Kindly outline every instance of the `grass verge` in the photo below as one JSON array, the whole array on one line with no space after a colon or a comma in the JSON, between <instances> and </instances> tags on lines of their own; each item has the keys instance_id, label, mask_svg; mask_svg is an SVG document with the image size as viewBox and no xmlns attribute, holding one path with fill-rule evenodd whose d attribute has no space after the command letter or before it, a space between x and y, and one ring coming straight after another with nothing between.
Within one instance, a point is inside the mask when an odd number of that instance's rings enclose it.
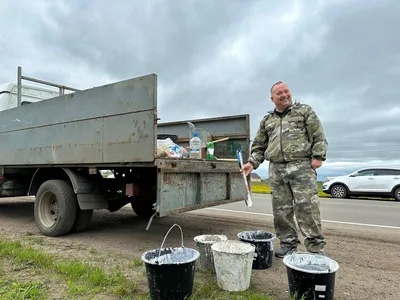
<instances>
[{"instance_id":1,"label":"grass verge","mask_svg":"<svg viewBox=\"0 0 400 300\"><path fill-rule=\"evenodd\" d=\"M0 299L34 299L36 300L45 299L44 294L43 286L41 282L34 282L22 283L16 280L10 279L6 280L0 279Z\"/></svg>"},{"instance_id":2,"label":"grass verge","mask_svg":"<svg viewBox=\"0 0 400 300\"><path fill-rule=\"evenodd\" d=\"M269 194L271 193L271 189L269 183L267 182L252 182L251 185L251 189L253 193ZM318 183L318 193L319 197L332 197L328 194L324 193L321 189L321 183Z\"/></svg>"},{"instance_id":3,"label":"grass verge","mask_svg":"<svg viewBox=\"0 0 400 300\"><path fill-rule=\"evenodd\" d=\"M103 268L77 261L60 260L53 255L48 254L43 251L24 244L19 241L4 240L0 241L0 257L4 259L11 260L13 268L18 270L35 269L43 276L43 271L46 277L58 276L66 290L68 296L78 296L82 295L91 296L97 293L108 293L113 295L122 297L138 293L136 282L126 279L119 270L112 270L107 274ZM0 276L0 287L3 292L7 290L16 292L17 290L21 293L36 293L35 299L40 299L46 292L46 287L39 283L30 281L22 282L13 282L3 278L8 276L4 270ZM30 299L32 298L22 296L11 299Z\"/></svg>"}]
</instances>

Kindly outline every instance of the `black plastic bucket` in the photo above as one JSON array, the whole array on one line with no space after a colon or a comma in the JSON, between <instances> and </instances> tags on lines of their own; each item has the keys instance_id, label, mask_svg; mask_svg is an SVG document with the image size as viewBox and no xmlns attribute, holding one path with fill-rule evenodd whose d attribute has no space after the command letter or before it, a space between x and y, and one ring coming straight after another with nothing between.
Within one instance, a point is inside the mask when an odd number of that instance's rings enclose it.
<instances>
[{"instance_id":1,"label":"black plastic bucket","mask_svg":"<svg viewBox=\"0 0 400 300\"><path fill-rule=\"evenodd\" d=\"M276 235L270 232L265 231L261 230L257 230L253 231L246 231L238 233L238 239L243 242L247 242L253 244L255 247L252 269L266 269L271 267L272 265L274 250L274 246L273 242L276 237Z\"/></svg>"},{"instance_id":2,"label":"black plastic bucket","mask_svg":"<svg viewBox=\"0 0 400 300\"><path fill-rule=\"evenodd\" d=\"M181 229L182 246L173 248L162 248L166 237L171 229L175 226L181 227L175 224L168 231L160 248L148 251L142 254L142 259L145 264L151 299L155 300L168 299L186 299L192 295L194 280L196 259L197 260L200 255L198 251L190 248L185 248L183 245L183 235Z\"/></svg>"},{"instance_id":3,"label":"black plastic bucket","mask_svg":"<svg viewBox=\"0 0 400 300\"><path fill-rule=\"evenodd\" d=\"M332 300L334 299L335 278L339 266L337 262L325 256L311 253L293 253L283 258L283 262L286 266L289 288L291 297L296 300L304 299L305 300L317 299Z\"/></svg>"}]
</instances>

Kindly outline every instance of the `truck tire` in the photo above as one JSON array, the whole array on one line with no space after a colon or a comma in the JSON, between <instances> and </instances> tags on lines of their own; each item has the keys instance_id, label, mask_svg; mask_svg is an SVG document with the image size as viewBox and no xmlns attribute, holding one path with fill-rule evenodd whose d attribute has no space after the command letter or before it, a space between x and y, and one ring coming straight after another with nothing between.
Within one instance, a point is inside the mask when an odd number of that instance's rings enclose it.
<instances>
[{"instance_id":1,"label":"truck tire","mask_svg":"<svg viewBox=\"0 0 400 300\"><path fill-rule=\"evenodd\" d=\"M153 210L153 205L155 201L151 198L144 197L140 197L131 202L131 205L133 210L138 217L146 218L150 218L155 212L154 208Z\"/></svg>"},{"instance_id":2,"label":"truck tire","mask_svg":"<svg viewBox=\"0 0 400 300\"><path fill-rule=\"evenodd\" d=\"M40 231L43 235L54 237L64 235L70 232L75 222L78 208L76 196L72 187L67 181L61 180L48 180L41 185L36 195L34 210L35 221Z\"/></svg>"},{"instance_id":3,"label":"truck tire","mask_svg":"<svg viewBox=\"0 0 400 300\"><path fill-rule=\"evenodd\" d=\"M78 206L77 210L76 219L74 224L70 232L77 233L84 231L89 225L91 221L93 213L93 210L81 210Z\"/></svg>"}]
</instances>

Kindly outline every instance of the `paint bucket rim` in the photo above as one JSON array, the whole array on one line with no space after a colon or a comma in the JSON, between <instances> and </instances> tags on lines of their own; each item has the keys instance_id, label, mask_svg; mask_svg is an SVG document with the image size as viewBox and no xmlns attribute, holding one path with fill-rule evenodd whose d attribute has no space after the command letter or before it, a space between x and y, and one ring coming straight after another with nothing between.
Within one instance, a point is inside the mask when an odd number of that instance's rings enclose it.
<instances>
[{"instance_id":1,"label":"paint bucket rim","mask_svg":"<svg viewBox=\"0 0 400 300\"><path fill-rule=\"evenodd\" d=\"M212 244L211 249L216 252L221 253L233 255L241 255L251 253L255 251L255 245L244 242L235 240L228 240L226 241L222 241ZM233 249L229 251L225 248L219 248L223 245L236 245L243 248L243 251L236 250L235 252Z\"/></svg>"},{"instance_id":2,"label":"paint bucket rim","mask_svg":"<svg viewBox=\"0 0 400 300\"><path fill-rule=\"evenodd\" d=\"M205 244L212 244L223 241L227 241L228 239L229 238L225 235L219 234L202 234L204 235L199 235L195 237L194 236L194 241L198 243ZM210 240L205 240L201 239L204 237L219 237L222 239L218 241Z\"/></svg>"},{"instance_id":3,"label":"paint bucket rim","mask_svg":"<svg viewBox=\"0 0 400 300\"><path fill-rule=\"evenodd\" d=\"M170 263L163 263L159 264L156 260L152 261L146 258L146 255L153 252L157 253L160 249L160 248L149 250L145 252L141 255L141 260L147 264L159 266L173 266L185 264L194 262L198 259L200 255L199 251L196 250L191 248L183 247L164 247L166 248L161 248L161 251L167 250L171 250L170 254L171 253L176 250L181 249L189 250L189 252L193 253L193 257L189 259L182 262Z\"/></svg>"},{"instance_id":4,"label":"paint bucket rim","mask_svg":"<svg viewBox=\"0 0 400 300\"><path fill-rule=\"evenodd\" d=\"M283 258L283 262L285 266L291 269L301 272L312 274L330 274L335 273L337 272L339 268L339 264L334 260L326 256L319 254L315 253L299 252L293 252L292 254L288 255ZM327 261L330 267L326 270L320 271L322 270L313 270L305 269L300 266L291 263L290 260L293 260L295 256L302 256L307 258L316 257L322 261L323 260Z\"/></svg>"},{"instance_id":5,"label":"paint bucket rim","mask_svg":"<svg viewBox=\"0 0 400 300\"><path fill-rule=\"evenodd\" d=\"M269 242L273 241L276 237L276 234L273 233L268 231L262 230L249 230L247 231L243 231L238 233L237 236L240 239L247 242ZM242 235L247 233L251 233L254 232L259 232L266 233L272 235L272 237L268 239L250 239L243 236Z\"/></svg>"}]
</instances>

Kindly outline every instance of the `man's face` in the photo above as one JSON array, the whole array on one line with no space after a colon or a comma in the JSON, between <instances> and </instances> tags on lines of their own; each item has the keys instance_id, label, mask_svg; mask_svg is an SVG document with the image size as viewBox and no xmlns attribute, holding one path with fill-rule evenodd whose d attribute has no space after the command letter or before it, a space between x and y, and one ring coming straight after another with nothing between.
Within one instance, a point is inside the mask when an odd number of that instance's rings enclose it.
<instances>
[{"instance_id":1,"label":"man's face","mask_svg":"<svg viewBox=\"0 0 400 300\"><path fill-rule=\"evenodd\" d=\"M271 97L272 102L274 102L278 111L283 111L291 104L292 100L292 98L288 85L284 83L279 83L272 88Z\"/></svg>"}]
</instances>

